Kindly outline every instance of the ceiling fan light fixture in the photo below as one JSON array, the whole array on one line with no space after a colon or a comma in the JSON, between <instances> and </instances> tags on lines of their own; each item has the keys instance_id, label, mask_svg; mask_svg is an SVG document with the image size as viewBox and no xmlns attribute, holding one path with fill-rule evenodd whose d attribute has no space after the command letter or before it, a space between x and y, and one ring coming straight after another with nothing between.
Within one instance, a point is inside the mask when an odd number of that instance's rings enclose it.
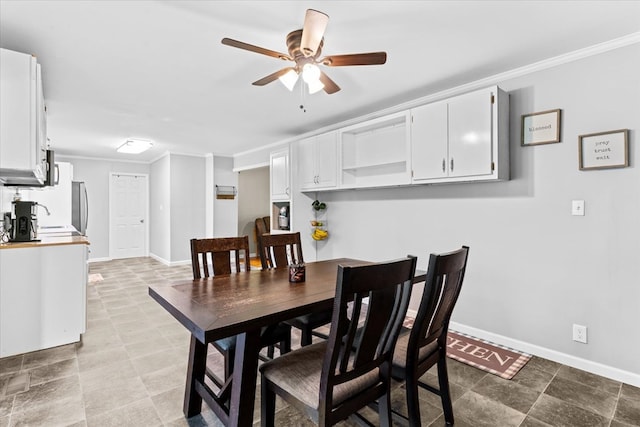
<instances>
[{"instance_id":1,"label":"ceiling fan light fixture","mask_svg":"<svg viewBox=\"0 0 640 427\"><path fill-rule=\"evenodd\" d=\"M306 11L304 25L300 45L300 49L304 56L307 57L313 56L321 43L329 19L328 15L316 10L309 9Z\"/></svg>"},{"instance_id":2,"label":"ceiling fan light fixture","mask_svg":"<svg viewBox=\"0 0 640 427\"><path fill-rule=\"evenodd\" d=\"M302 71L302 78L307 84L311 84L313 82L319 82L321 72L318 66L314 64L308 63L303 66Z\"/></svg>"},{"instance_id":3,"label":"ceiling fan light fixture","mask_svg":"<svg viewBox=\"0 0 640 427\"><path fill-rule=\"evenodd\" d=\"M117 152L121 153L134 154L138 154L143 152L151 148L153 144L152 142L147 140L129 139L117 149Z\"/></svg>"},{"instance_id":4,"label":"ceiling fan light fixture","mask_svg":"<svg viewBox=\"0 0 640 427\"><path fill-rule=\"evenodd\" d=\"M324 84L319 80L314 80L316 81L307 82L309 93L309 94L313 94L318 92L324 88Z\"/></svg>"},{"instance_id":5,"label":"ceiling fan light fixture","mask_svg":"<svg viewBox=\"0 0 640 427\"><path fill-rule=\"evenodd\" d=\"M292 91L298 79L298 73L294 70L292 69L283 75L279 77L280 82L290 91Z\"/></svg>"}]
</instances>

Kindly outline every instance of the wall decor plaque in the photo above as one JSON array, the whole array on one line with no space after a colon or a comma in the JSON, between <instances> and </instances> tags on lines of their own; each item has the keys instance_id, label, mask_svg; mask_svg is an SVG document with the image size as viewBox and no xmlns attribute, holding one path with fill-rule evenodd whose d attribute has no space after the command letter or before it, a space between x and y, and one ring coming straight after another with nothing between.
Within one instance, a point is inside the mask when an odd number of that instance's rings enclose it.
<instances>
[{"instance_id":1,"label":"wall decor plaque","mask_svg":"<svg viewBox=\"0 0 640 427\"><path fill-rule=\"evenodd\" d=\"M579 136L579 169L583 170L620 168L629 166L628 151L628 129L617 130L588 134Z\"/></svg>"},{"instance_id":2,"label":"wall decor plaque","mask_svg":"<svg viewBox=\"0 0 640 427\"><path fill-rule=\"evenodd\" d=\"M548 144L560 142L560 135L561 113L561 109L556 109L524 115L522 117L521 145L524 146Z\"/></svg>"}]
</instances>

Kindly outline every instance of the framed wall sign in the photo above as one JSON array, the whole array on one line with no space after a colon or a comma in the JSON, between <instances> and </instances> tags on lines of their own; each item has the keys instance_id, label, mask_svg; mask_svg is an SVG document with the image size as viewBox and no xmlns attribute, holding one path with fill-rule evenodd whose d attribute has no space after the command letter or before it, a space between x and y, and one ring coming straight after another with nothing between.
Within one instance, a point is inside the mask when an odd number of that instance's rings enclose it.
<instances>
[{"instance_id":1,"label":"framed wall sign","mask_svg":"<svg viewBox=\"0 0 640 427\"><path fill-rule=\"evenodd\" d=\"M525 146L547 144L556 143L560 142L560 133L561 113L561 109L556 109L524 115L522 117L522 124L521 145Z\"/></svg>"},{"instance_id":2,"label":"framed wall sign","mask_svg":"<svg viewBox=\"0 0 640 427\"><path fill-rule=\"evenodd\" d=\"M629 165L628 154L628 129L621 129L612 131L589 134L579 136L579 170L603 169L627 167Z\"/></svg>"}]
</instances>

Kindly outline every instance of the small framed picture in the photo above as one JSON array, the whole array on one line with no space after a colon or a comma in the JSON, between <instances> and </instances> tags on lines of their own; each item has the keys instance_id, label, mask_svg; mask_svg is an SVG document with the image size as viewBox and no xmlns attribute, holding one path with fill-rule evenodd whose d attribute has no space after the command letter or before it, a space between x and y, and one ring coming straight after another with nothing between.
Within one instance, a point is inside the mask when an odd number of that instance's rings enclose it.
<instances>
[{"instance_id":1,"label":"small framed picture","mask_svg":"<svg viewBox=\"0 0 640 427\"><path fill-rule=\"evenodd\" d=\"M561 109L557 109L522 115L522 122L521 145L526 146L559 143L560 139Z\"/></svg>"},{"instance_id":2,"label":"small framed picture","mask_svg":"<svg viewBox=\"0 0 640 427\"><path fill-rule=\"evenodd\" d=\"M579 170L585 170L616 168L620 168L629 166L628 151L628 129L621 129L612 131L602 132L583 135L579 135Z\"/></svg>"}]
</instances>

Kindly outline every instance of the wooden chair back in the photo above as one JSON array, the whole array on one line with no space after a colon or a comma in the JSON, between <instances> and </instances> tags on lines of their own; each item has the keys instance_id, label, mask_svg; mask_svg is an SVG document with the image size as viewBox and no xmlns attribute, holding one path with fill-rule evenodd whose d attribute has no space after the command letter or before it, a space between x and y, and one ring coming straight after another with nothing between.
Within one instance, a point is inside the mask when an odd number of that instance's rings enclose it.
<instances>
[{"instance_id":1,"label":"wooden chair back","mask_svg":"<svg viewBox=\"0 0 640 427\"><path fill-rule=\"evenodd\" d=\"M300 232L294 233L261 235L260 253L261 261L263 269L284 268L291 264L299 264L304 262L302 251Z\"/></svg>"},{"instance_id":2,"label":"wooden chair back","mask_svg":"<svg viewBox=\"0 0 640 427\"><path fill-rule=\"evenodd\" d=\"M266 216L268 217L264 217L256 218L254 222L255 224L256 234L259 238L262 234L270 233L270 217Z\"/></svg>"},{"instance_id":3,"label":"wooden chair back","mask_svg":"<svg viewBox=\"0 0 640 427\"><path fill-rule=\"evenodd\" d=\"M199 239L191 239L191 249L193 276L196 279L218 275L224 275L242 271L242 264L245 271L250 271L250 263L249 240L247 235L242 237L215 238Z\"/></svg>"},{"instance_id":4,"label":"wooden chair back","mask_svg":"<svg viewBox=\"0 0 640 427\"><path fill-rule=\"evenodd\" d=\"M321 374L319 418L327 420L338 420L389 392L391 364L393 351L408 307L416 264L416 257L410 256L405 259L390 262L352 267L339 266L332 322ZM341 386L351 388L349 400L337 402L335 406L331 396L336 396L335 389ZM345 384L358 377L363 377L362 382L369 385L365 391L353 383ZM346 307L351 302L351 311ZM365 297L369 300L363 304ZM362 315L364 322L360 323Z\"/></svg>"},{"instance_id":5,"label":"wooden chair back","mask_svg":"<svg viewBox=\"0 0 640 427\"><path fill-rule=\"evenodd\" d=\"M441 347L446 349L446 341L449 323L455 304L459 296L466 269L469 247L463 245L461 249L443 254L431 254L422 299L412 328L407 350L407 367L419 362L418 356L420 349L438 340Z\"/></svg>"},{"instance_id":6,"label":"wooden chair back","mask_svg":"<svg viewBox=\"0 0 640 427\"><path fill-rule=\"evenodd\" d=\"M270 233L270 217L264 217L256 218L254 222L255 226L254 228L256 248L260 249L261 245L261 237L262 235Z\"/></svg>"}]
</instances>

